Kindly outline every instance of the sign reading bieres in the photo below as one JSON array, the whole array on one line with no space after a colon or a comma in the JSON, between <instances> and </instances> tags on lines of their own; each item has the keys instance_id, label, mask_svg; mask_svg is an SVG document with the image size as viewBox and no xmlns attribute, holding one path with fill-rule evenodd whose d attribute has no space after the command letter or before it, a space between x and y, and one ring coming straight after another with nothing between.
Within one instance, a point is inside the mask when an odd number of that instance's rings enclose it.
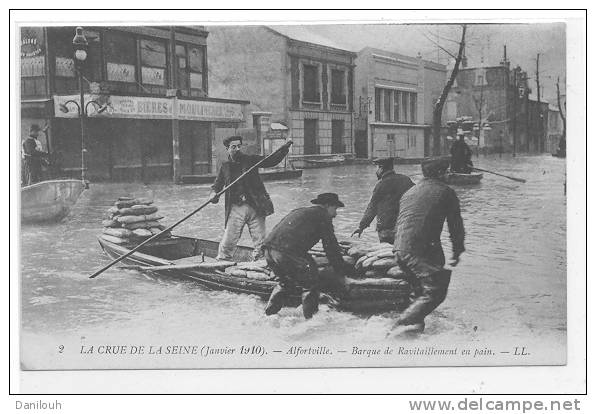
<instances>
[{"instance_id":1,"label":"sign reading bieres","mask_svg":"<svg viewBox=\"0 0 596 414\"><path fill-rule=\"evenodd\" d=\"M97 113L98 107L94 104L87 104L88 117L109 118L170 119L177 119L205 121L241 122L244 118L241 104L221 102L184 100L144 97L112 96L100 95L85 95L85 103L95 100L101 105L107 105L106 110L101 113ZM54 96L55 117L66 118L78 118L78 110L74 103L65 104L70 100L79 103L79 95ZM68 112L63 112L60 105L66 105Z\"/></svg>"}]
</instances>

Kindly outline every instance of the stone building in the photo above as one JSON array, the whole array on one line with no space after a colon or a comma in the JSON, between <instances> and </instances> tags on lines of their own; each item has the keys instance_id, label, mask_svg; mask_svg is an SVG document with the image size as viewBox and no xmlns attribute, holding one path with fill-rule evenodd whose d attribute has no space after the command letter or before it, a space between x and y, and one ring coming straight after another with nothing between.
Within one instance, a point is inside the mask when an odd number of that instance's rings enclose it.
<instances>
[{"instance_id":1,"label":"stone building","mask_svg":"<svg viewBox=\"0 0 596 414\"><path fill-rule=\"evenodd\" d=\"M360 51L356 60L355 91L356 125L356 156L363 158L388 157L420 158L430 154L430 131L432 120L432 104L439 96L445 83L446 71L445 66L428 61L391 52L367 47Z\"/></svg>"},{"instance_id":2,"label":"stone building","mask_svg":"<svg viewBox=\"0 0 596 414\"><path fill-rule=\"evenodd\" d=\"M223 97L239 97L251 102L247 109L253 114L247 126L254 126L263 150L275 148L266 141L279 138L279 128L287 127L286 138L293 139L290 158L298 164L304 159L326 158L334 155L349 156L353 155L353 79L356 54L340 47L328 39L316 36L303 26L221 26L209 27L210 37L209 69L213 80L212 92ZM276 124L277 129L272 129L271 124Z\"/></svg>"}]
</instances>

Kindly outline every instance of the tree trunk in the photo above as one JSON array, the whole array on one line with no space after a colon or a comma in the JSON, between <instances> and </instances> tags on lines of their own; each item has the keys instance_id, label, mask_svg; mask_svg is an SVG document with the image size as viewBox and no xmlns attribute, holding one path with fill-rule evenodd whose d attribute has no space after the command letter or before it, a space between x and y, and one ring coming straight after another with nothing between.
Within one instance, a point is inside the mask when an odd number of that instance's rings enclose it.
<instances>
[{"instance_id":1,"label":"tree trunk","mask_svg":"<svg viewBox=\"0 0 596 414\"><path fill-rule=\"evenodd\" d=\"M449 79L436 103L434 104L433 111L432 133L433 137L433 155L437 156L441 154L441 135L442 113L445 102L450 91L457 76L465 47L465 42L466 26L465 23L462 27L462 35L457 56L455 62L454 66Z\"/></svg>"},{"instance_id":2,"label":"tree trunk","mask_svg":"<svg viewBox=\"0 0 596 414\"><path fill-rule=\"evenodd\" d=\"M564 112L561 106L560 95L559 82L559 78L557 78L557 82L556 86L557 90L557 101L559 112L559 114L562 120L563 124L563 126L562 139L566 139L566 117Z\"/></svg>"}]
</instances>

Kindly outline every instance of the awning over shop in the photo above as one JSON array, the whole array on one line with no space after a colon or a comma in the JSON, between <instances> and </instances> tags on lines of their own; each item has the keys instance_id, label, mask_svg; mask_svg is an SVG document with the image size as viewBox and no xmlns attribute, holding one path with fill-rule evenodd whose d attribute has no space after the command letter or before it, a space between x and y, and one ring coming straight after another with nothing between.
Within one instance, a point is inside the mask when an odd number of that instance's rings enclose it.
<instances>
[{"instance_id":1,"label":"awning over shop","mask_svg":"<svg viewBox=\"0 0 596 414\"><path fill-rule=\"evenodd\" d=\"M24 117L42 118L47 117L52 115L51 106L52 99L48 98L41 98L39 99L35 99L21 100L21 116Z\"/></svg>"},{"instance_id":2,"label":"awning over shop","mask_svg":"<svg viewBox=\"0 0 596 414\"><path fill-rule=\"evenodd\" d=\"M270 129L276 131L287 131L288 129L288 127L280 123L275 122L270 124Z\"/></svg>"}]
</instances>

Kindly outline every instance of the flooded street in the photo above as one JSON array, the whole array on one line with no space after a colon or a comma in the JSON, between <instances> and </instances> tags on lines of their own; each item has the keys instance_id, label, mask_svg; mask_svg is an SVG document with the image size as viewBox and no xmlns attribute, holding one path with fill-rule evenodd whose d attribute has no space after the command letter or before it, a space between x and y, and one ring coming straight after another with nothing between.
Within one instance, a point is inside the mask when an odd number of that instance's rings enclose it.
<instances>
[{"instance_id":1,"label":"flooded street","mask_svg":"<svg viewBox=\"0 0 596 414\"><path fill-rule=\"evenodd\" d=\"M22 227L21 232L21 361L25 369L108 367L118 366L116 362L94 359L83 366L74 347L87 343L128 343L132 341L170 343L207 343L220 346L238 344L315 345L386 343L385 335L394 322L396 313L389 313L365 317L335 311L325 306L312 320L304 321L300 309L286 308L277 316L265 317L263 302L253 296L208 291L192 282L160 279L113 267L94 280L87 277L108 262L96 239L101 232L101 220L116 198L125 195L153 198L164 218L164 224L171 224L200 205L210 193L209 185L191 186L99 183L86 190L69 216L59 225ZM525 185L486 173L480 185L455 188L460 199L466 234L466 251L454 271L447 300L427 318L426 331L416 339L406 340L417 345L447 346L454 343L495 344L541 344L547 352L537 352L535 362L565 363L566 339L566 201L564 193L565 161L549 156L535 157L482 157L473 159L477 167L527 179ZM265 183L277 211L266 220L269 229L293 208L306 205L320 192L336 191L346 205L334 220L337 237L345 240L357 226L376 182L373 165L355 165L304 171L302 179ZM175 230L176 234L219 240L223 231L223 207L222 203L208 206ZM420 166L396 166L396 170L419 181ZM165 366L186 367L184 359L162 360ZM373 241L378 240L373 224L361 237ZM451 246L445 226L443 245L447 257L451 255ZM247 361L241 366L263 366L269 363ZM127 360L121 367L135 367L135 361ZM63 343L67 350L58 354L56 348ZM251 245L246 231L241 243Z\"/></svg>"}]
</instances>

